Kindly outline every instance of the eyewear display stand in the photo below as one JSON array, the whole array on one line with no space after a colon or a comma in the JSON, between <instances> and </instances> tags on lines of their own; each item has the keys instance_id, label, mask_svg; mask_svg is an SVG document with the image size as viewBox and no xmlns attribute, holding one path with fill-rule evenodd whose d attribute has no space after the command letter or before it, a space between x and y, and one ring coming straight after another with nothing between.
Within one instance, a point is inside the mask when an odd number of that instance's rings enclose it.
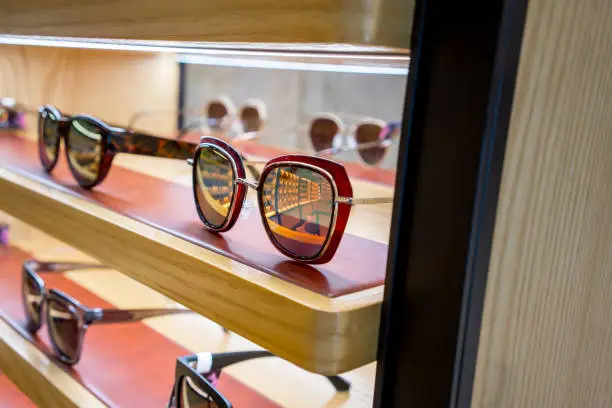
<instances>
[{"instance_id":1,"label":"eyewear display stand","mask_svg":"<svg viewBox=\"0 0 612 408\"><path fill-rule=\"evenodd\" d=\"M0 209L65 242L260 345L274 353L308 370L324 374L336 374L361 366L375 359L382 286L387 248L385 244L346 233L335 258L329 263L313 267L287 259L265 240L265 232L254 217L239 220L234 230L219 236L205 231L197 217L190 188L115 166L104 184L91 191L81 189L70 179L63 159L51 177L44 173L37 162L35 143L7 132L0 134Z\"/></svg>"},{"instance_id":2,"label":"eyewear display stand","mask_svg":"<svg viewBox=\"0 0 612 408\"><path fill-rule=\"evenodd\" d=\"M0 250L0 348L0 370L6 371L22 389L33 390L29 397L40 406L132 407L138 406L165 407L172 384L176 357L192 353L141 322L125 324L109 325L91 330L87 333L82 360L75 366L69 367L59 362L53 355L48 337L43 330L33 337L25 328L25 318L21 297L20 279L23 262L32 258L30 254L16 248L8 247ZM45 279L52 287L66 291L82 301L102 307L114 307L90 291L61 274L47 274ZM250 401L257 406L273 408L277 405L225 373L221 378L220 388L237 401Z\"/></svg>"}]
</instances>

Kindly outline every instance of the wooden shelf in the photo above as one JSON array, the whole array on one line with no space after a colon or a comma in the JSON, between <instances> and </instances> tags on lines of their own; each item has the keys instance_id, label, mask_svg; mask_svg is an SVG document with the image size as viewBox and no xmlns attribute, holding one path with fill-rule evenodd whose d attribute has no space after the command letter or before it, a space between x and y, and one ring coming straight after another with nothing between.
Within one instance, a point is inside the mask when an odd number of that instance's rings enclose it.
<instances>
[{"instance_id":1,"label":"wooden shelf","mask_svg":"<svg viewBox=\"0 0 612 408\"><path fill-rule=\"evenodd\" d=\"M15 4L5 12L1 31L5 34L72 37L217 42L294 43L332 43L371 44L407 48L409 43L411 30L410 18L414 5L412 0L384 0L377 2L349 2L318 0L295 2L279 1L255 2L244 0L227 0L205 1L182 0L169 3L162 0L149 1L133 0L122 2L120 7L94 0L74 1L65 1L59 6L38 0Z\"/></svg>"},{"instance_id":2,"label":"wooden shelf","mask_svg":"<svg viewBox=\"0 0 612 408\"><path fill-rule=\"evenodd\" d=\"M106 407L103 403L58 366L54 364L45 354L34 346L0 316L0 370L27 395L37 406L54 408L91 407Z\"/></svg>"},{"instance_id":3,"label":"wooden shelf","mask_svg":"<svg viewBox=\"0 0 612 408\"><path fill-rule=\"evenodd\" d=\"M207 317L291 362L310 371L327 374L342 373L375 360L383 287L379 286L346 295L330 298L302 288L131 218L117 213L34 178L16 169L3 166L0 170L0 209L69 244L93 257Z\"/></svg>"}]
</instances>

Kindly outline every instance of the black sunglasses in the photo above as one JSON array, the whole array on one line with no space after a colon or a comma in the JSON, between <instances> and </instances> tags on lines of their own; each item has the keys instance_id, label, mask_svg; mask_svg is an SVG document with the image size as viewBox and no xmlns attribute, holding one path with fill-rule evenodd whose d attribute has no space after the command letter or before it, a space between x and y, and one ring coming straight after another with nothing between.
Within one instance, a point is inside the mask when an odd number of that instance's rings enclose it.
<instances>
[{"instance_id":1,"label":"black sunglasses","mask_svg":"<svg viewBox=\"0 0 612 408\"><path fill-rule=\"evenodd\" d=\"M80 360L85 332L90 325L129 322L134 322L149 318L175 314L194 313L188 309L172 308L158 309L139 309L131 310L88 308L69 296L58 290L52 289L47 292L44 282L38 274L42 272L48 273L55 272L60 273L73 270L84 269L99 269L108 267L96 264L56 262L40 262L32 260L24 263L22 273L22 293L28 331L35 334L43 324L43 313L46 317L49 336L53 349L59 360L68 365L74 365Z\"/></svg>"},{"instance_id":2,"label":"black sunglasses","mask_svg":"<svg viewBox=\"0 0 612 408\"><path fill-rule=\"evenodd\" d=\"M175 381L168 404L168 408L231 408L232 405L216 388L222 369L230 365L253 359L267 357L275 357L275 355L265 350L244 351L221 353L202 353L181 357L177 359L175 375ZM339 376L325 376L339 393L350 390L350 382Z\"/></svg>"}]
</instances>

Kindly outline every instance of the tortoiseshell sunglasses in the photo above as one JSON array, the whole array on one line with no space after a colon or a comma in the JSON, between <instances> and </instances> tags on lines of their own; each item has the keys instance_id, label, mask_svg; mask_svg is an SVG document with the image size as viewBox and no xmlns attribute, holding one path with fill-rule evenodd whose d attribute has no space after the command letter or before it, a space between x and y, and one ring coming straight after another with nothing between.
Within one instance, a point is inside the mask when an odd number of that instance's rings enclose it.
<instances>
[{"instance_id":1,"label":"tortoiseshell sunglasses","mask_svg":"<svg viewBox=\"0 0 612 408\"><path fill-rule=\"evenodd\" d=\"M344 165L324 158L302 155L289 155L278 157L266 163L257 182L246 180L245 165L254 164L243 160L238 152L225 142L214 137L202 137L193 159L188 162L193 165L193 188L198 214L207 228L216 232L228 231L234 225L241 211L248 186L257 191L260 212L266 232L277 249L288 257L308 263L317 264L326 263L332 259L338 247L348 220L351 205L392 203L392 197L359 199L353 197L352 187Z\"/></svg>"},{"instance_id":2,"label":"tortoiseshell sunglasses","mask_svg":"<svg viewBox=\"0 0 612 408\"><path fill-rule=\"evenodd\" d=\"M44 169L48 172L52 171L59 159L60 140L63 139L70 170L79 185L85 188L91 188L103 181L109 170L114 156L118 153L125 153L158 157L178 159L192 158L197 144L154 136L107 124L92 116L81 114L68 117L63 115L58 109L49 105L39 108L38 138L39 156Z\"/></svg>"},{"instance_id":3,"label":"tortoiseshell sunglasses","mask_svg":"<svg viewBox=\"0 0 612 408\"><path fill-rule=\"evenodd\" d=\"M45 315L49 336L53 349L59 360L68 365L74 365L80 360L85 332L90 325L130 322L134 322L149 318L176 314L195 313L190 310L178 308L121 310L115 309L88 308L69 296L58 290L53 289L47 291L45 283L38 274L42 272L51 273L61 273L74 270L108 268L101 265L93 264L62 262L40 262L32 260L23 263L22 278L22 296L26 316L27 328L31 333L36 333L41 327Z\"/></svg>"}]
</instances>

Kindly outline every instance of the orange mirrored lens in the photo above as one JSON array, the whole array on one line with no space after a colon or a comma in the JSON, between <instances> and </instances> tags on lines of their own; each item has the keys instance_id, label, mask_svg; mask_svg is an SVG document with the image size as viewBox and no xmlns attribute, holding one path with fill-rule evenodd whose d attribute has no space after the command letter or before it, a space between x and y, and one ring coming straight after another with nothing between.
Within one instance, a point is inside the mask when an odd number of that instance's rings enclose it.
<instances>
[{"instance_id":1,"label":"orange mirrored lens","mask_svg":"<svg viewBox=\"0 0 612 408\"><path fill-rule=\"evenodd\" d=\"M317 118L311 122L310 131L310 136L314 150L318 152L333 147L333 141L340 129L338 124L334 120L327 118Z\"/></svg>"},{"instance_id":2,"label":"orange mirrored lens","mask_svg":"<svg viewBox=\"0 0 612 408\"><path fill-rule=\"evenodd\" d=\"M307 259L316 258L324 249L329 236L335 214L334 191L330 182L323 174L310 168L297 165L276 167L267 174L264 181L262 192L262 199L266 222L273 239L278 245L296 257Z\"/></svg>"},{"instance_id":3,"label":"orange mirrored lens","mask_svg":"<svg viewBox=\"0 0 612 408\"><path fill-rule=\"evenodd\" d=\"M229 215L234 196L234 173L233 168L228 157L218 150L212 147L204 147L200 151L195 164L196 166L196 193L197 203L202 214L205 219L208 226L214 229L219 228L225 223Z\"/></svg>"},{"instance_id":4,"label":"orange mirrored lens","mask_svg":"<svg viewBox=\"0 0 612 408\"><path fill-rule=\"evenodd\" d=\"M360 124L355 131L355 138L358 144L382 142L381 136L383 129L381 126L374 124ZM358 149L359 154L365 162L371 165L374 165L380 162L383 158L387 148L381 145L379 146L374 145L370 147Z\"/></svg>"}]
</instances>

